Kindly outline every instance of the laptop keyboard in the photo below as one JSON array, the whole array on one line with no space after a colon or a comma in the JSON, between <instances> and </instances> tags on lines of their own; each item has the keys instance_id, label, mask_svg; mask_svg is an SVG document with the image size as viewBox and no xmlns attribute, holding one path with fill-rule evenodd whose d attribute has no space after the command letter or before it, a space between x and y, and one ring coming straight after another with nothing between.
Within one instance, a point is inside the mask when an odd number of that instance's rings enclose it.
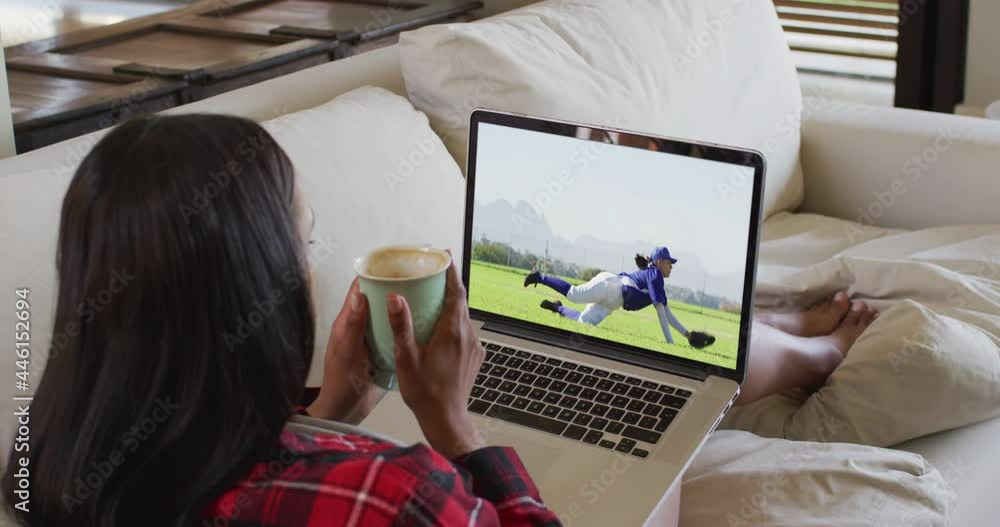
<instances>
[{"instance_id":1,"label":"laptop keyboard","mask_svg":"<svg viewBox=\"0 0 1000 527\"><path fill-rule=\"evenodd\" d=\"M537 353L485 341L486 358L476 378L468 408L473 412L600 447L645 458L660 439L691 395L690 391Z\"/></svg>"}]
</instances>

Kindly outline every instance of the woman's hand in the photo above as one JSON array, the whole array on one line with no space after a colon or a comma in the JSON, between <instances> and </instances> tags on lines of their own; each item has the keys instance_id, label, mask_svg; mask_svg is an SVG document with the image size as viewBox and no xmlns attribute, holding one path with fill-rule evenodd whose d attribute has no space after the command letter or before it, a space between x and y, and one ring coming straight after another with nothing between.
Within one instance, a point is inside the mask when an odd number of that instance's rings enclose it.
<instances>
[{"instance_id":1,"label":"woman's hand","mask_svg":"<svg viewBox=\"0 0 1000 527\"><path fill-rule=\"evenodd\" d=\"M430 445L447 457L454 458L484 447L485 443L466 409L475 378L486 355L470 320L465 291L454 263L448 268L445 302L431 338L426 345L420 346L415 342L410 309L402 296L390 295L388 301L389 317L396 341L396 370L402 397L417 419Z\"/></svg>"},{"instance_id":2,"label":"woman's hand","mask_svg":"<svg viewBox=\"0 0 1000 527\"><path fill-rule=\"evenodd\" d=\"M368 320L368 306L366 298L360 293L356 278L350 288L341 311L333 323L325 355L323 382L317 400L306 409L310 416L353 424L357 424L366 417L386 392L372 383L369 349L364 339Z\"/></svg>"}]
</instances>

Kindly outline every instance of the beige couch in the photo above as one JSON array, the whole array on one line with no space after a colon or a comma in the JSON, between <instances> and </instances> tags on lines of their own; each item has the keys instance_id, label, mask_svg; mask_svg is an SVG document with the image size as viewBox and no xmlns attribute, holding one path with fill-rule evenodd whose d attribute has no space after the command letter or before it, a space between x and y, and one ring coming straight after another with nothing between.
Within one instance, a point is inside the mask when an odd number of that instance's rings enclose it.
<instances>
[{"instance_id":1,"label":"beige couch","mask_svg":"<svg viewBox=\"0 0 1000 527\"><path fill-rule=\"evenodd\" d=\"M894 109L834 104L820 97L806 100L801 156L804 171L806 198L799 212L810 212L897 228L912 228L961 223L997 223L996 199L1000 194L1000 125L983 120ZM173 110L177 112L214 112L235 114L258 120L272 119L277 115L314 107L341 93L363 85L379 86L406 96L397 47L390 47L320 66ZM1000 473L1000 418L908 442L897 447L922 454L939 468L960 496L953 517L953 525L968 526L997 525L997 514L993 509L995 475ZM0 161L0 179L33 171L40 179L71 168L99 136L100 132ZM922 183L909 189L876 217L865 217L863 211L904 171L916 164L923 172ZM0 212L0 233L12 229L31 229L49 237L57 224L6 217ZM13 276L4 266L12 252L19 249L0 240L0 273L5 291L11 291L23 277ZM330 280L348 282L351 269L344 268ZM318 383L321 369L317 361L309 377L312 385ZM6 423L1 431L5 443L13 433ZM10 342L10 327L0 329L3 342ZM9 360L2 366L7 378L14 377ZM323 214L322 200L314 199L318 214ZM46 184L42 180L23 179L28 184ZM0 201L16 199L16 195L4 195ZM6 415L11 408L9 400L2 409ZM51 200L61 200L61 194L53 193ZM860 151L877 152L877 155L861 155Z\"/></svg>"}]
</instances>

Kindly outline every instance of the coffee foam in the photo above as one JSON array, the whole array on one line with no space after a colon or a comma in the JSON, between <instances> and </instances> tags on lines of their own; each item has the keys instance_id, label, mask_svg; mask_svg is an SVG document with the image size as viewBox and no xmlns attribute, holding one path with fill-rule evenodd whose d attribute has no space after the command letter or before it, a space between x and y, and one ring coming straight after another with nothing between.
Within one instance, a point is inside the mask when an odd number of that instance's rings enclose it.
<instances>
[{"instance_id":1,"label":"coffee foam","mask_svg":"<svg viewBox=\"0 0 1000 527\"><path fill-rule=\"evenodd\" d=\"M441 269L448 262L440 253L409 249L388 249L371 255L368 259L365 270L365 274L378 278L403 279L430 275Z\"/></svg>"}]
</instances>

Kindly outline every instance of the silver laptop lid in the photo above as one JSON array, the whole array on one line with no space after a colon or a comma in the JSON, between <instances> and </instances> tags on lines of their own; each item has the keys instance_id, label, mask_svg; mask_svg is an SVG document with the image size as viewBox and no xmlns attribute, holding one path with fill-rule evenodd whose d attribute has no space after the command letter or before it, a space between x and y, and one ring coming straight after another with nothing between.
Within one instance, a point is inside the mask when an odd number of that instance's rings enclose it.
<instances>
[{"instance_id":1,"label":"silver laptop lid","mask_svg":"<svg viewBox=\"0 0 1000 527\"><path fill-rule=\"evenodd\" d=\"M476 109L470 123L463 276L473 317L484 322L485 329L664 371L700 378L715 374L742 383L746 369L765 166L763 155L754 151L501 112ZM716 341L702 350L691 346L680 330L708 332ZM636 255L659 261L640 270ZM674 344L669 344L663 327L668 326Z\"/></svg>"}]
</instances>

